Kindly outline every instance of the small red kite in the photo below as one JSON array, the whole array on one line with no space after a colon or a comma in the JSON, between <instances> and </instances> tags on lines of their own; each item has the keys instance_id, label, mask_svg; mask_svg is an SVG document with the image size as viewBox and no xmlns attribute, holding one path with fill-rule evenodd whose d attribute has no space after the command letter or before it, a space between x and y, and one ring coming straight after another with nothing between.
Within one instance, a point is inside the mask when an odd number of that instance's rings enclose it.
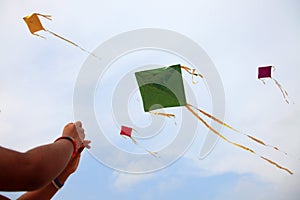
<instances>
[{"instance_id":1,"label":"small red kite","mask_svg":"<svg viewBox=\"0 0 300 200\"><path fill-rule=\"evenodd\" d=\"M129 127L123 126L121 126L121 130L120 135L130 137L131 138L132 131L133 129Z\"/></svg>"},{"instance_id":2,"label":"small red kite","mask_svg":"<svg viewBox=\"0 0 300 200\"><path fill-rule=\"evenodd\" d=\"M132 136L132 132L134 129L130 127L124 126L122 124L121 128L120 135L126 137L130 138L133 142L135 144L141 148L142 148L146 151L153 156L158 158L159 157L157 153L158 152L153 152L148 150L139 144Z\"/></svg>"}]
</instances>

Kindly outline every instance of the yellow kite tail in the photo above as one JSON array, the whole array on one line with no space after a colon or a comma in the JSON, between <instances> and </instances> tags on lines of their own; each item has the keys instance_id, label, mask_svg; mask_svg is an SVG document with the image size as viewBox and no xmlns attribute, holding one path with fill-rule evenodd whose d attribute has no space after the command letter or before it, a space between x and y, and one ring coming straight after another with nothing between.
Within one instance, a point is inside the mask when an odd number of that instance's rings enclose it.
<instances>
[{"instance_id":1,"label":"yellow kite tail","mask_svg":"<svg viewBox=\"0 0 300 200\"><path fill-rule=\"evenodd\" d=\"M44 30L51 34L71 44L77 47L83 51L89 53L87 54L91 55L96 58L100 59L100 58L91 52L83 48L77 44L57 34L49 30Z\"/></svg>"},{"instance_id":2,"label":"yellow kite tail","mask_svg":"<svg viewBox=\"0 0 300 200\"><path fill-rule=\"evenodd\" d=\"M36 15L41 16L49 20L52 20L52 16L51 15L47 15L38 13L36 13Z\"/></svg>"},{"instance_id":3,"label":"yellow kite tail","mask_svg":"<svg viewBox=\"0 0 300 200\"><path fill-rule=\"evenodd\" d=\"M134 138L130 137L129 137L135 145L136 145L140 148L144 149L146 151L151 155L157 158L159 158L160 157L157 152L151 151L150 151L144 147L139 144Z\"/></svg>"},{"instance_id":4,"label":"yellow kite tail","mask_svg":"<svg viewBox=\"0 0 300 200\"><path fill-rule=\"evenodd\" d=\"M288 97L288 93L276 79L272 78L272 79L276 84L280 90L284 98L285 102L289 104Z\"/></svg>"},{"instance_id":5,"label":"yellow kite tail","mask_svg":"<svg viewBox=\"0 0 300 200\"><path fill-rule=\"evenodd\" d=\"M40 37L44 39L46 39L46 37L40 35L35 33L32 34L39 37Z\"/></svg>"},{"instance_id":6,"label":"yellow kite tail","mask_svg":"<svg viewBox=\"0 0 300 200\"><path fill-rule=\"evenodd\" d=\"M200 109L195 107L196 106L190 105L192 104L187 104L188 106L193 108L195 109L209 118L212 119L218 123L236 132L242 133L236 129L235 129L229 125L227 124L215 117Z\"/></svg>"},{"instance_id":7,"label":"yellow kite tail","mask_svg":"<svg viewBox=\"0 0 300 200\"><path fill-rule=\"evenodd\" d=\"M175 114L169 113L155 112L150 112L152 111L148 112L151 114L163 116L171 118L175 118Z\"/></svg>"},{"instance_id":8,"label":"yellow kite tail","mask_svg":"<svg viewBox=\"0 0 300 200\"><path fill-rule=\"evenodd\" d=\"M292 156L286 152L282 150L277 147L266 143L261 140L257 139L257 138L250 135L244 133L234 128L227 124L215 117L204 111L189 104L187 104L191 107L195 109L204 115L220 124L232 130L249 138L257 143L258 143L267 147L273 148L273 149L282 153L286 155L287 156L291 157L295 159L297 159ZM298 160L300 160L299 158Z\"/></svg>"},{"instance_id":9,"label":"yellow kite tail","mask_svg":"<svg viewBox=\"0 0 300 200\"><path fill-rule=\"evenodd\" d=\"M275 165L277 168L284 170L290 174L292 175L294 173L288 169L283 167L272 161L262 156L260 156L261 158L265 160L271 164Z\"/></svg>"},{"instance_id":10,"label":"yellow kite tail","mask_svg":"<svg viewBox=\"0 0 300 200\"><path fill-rule=\"evenodd\" d=\"M185 107L198 119L210 130L222 139L229 143L234 145L235 146L250 152L269 162L269 163L274 165L278 168L286 171L291 174L294 174L291 171L285 168L270 160L265 158L262 156L256 153L256 152L249 148L234 142L233 142L225 137L212 127L205 121L193 110L192 109L193 107L189 104L188 103Z\"/></svg>"},{"instance_id":11,"label":"yellow kite tail","mask_svg":"<svg viewBox=\"0 0 300 200\"><path fill-rule=\"evenodd\" d=\"M151 151L147 149L143 146L136 142L135 144L139 147L143 149L149 153L151 155L157 158L159 158L160 157L157 152Z\"/></svg>"}]
</instances>

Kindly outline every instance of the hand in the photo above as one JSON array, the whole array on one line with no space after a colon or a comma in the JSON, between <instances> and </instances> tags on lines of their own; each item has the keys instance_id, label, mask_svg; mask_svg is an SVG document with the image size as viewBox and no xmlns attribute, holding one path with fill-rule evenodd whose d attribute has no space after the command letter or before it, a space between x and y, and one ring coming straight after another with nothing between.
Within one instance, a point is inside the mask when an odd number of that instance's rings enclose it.
<instances>
[{"instance_id":1,"label":"hand","mask_svg":"<svg viewBox=\"0 0 300 200\"><path fill-rule=\"evenodd\" d=\"M79 121L78 121L74 123L70 123L65 126L63 131L62 136L69 136L73 138L76 142L76 150L77 150L84 145L86 147L90 148L89 143L91 142L89 141L84 140L85 136L84 129L82 127L82 123Z\"/></svg>"}]
</instances>

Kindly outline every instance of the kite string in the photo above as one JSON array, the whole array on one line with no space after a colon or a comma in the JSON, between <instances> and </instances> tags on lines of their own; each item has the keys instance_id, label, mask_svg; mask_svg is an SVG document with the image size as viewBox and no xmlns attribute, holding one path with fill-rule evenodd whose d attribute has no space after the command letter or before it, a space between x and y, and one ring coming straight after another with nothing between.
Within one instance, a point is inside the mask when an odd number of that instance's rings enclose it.
<instances>
[{"instance_id":1,"label":"kite string","mask_svg":"<svg viewBox=\"0 0 300 200\"><path fill-rule=\"evenodd\" d=\"M195 116L209 129L218 136L222 139L229 143L234 145L235 146L250 152L263 159L267 161L271 164L274 165L278 168L284 170L290 174L293 174L293 172L288 169L281 166L273 161L266 158L256 153L256 152L249 148L234 142L233 142L225 137L212 127L205 121L194 111L190 108L194 108L189 104L188 103L185 107Z\"/></svg>"},{"instance_id":2,"label":"kite string","mask_svg":"<svg viewBox=\"0 0 300 200\"><path fill-rule=\"evenodd\" d=\"M193 106L193 105L187 104L191 107L195 109L209 118L226 127L234 131L243 135L260 144L274 149L275 150L280 152L286 155L287 156L291 157L295 159L297 158L295 158L286 152L282 150L275 146L268 144L257 138L250 135L244 133L232 127L224 122L213 116L200 109ZM298 158L297 160L299 160Z\"/></svg>"}]
</instances>

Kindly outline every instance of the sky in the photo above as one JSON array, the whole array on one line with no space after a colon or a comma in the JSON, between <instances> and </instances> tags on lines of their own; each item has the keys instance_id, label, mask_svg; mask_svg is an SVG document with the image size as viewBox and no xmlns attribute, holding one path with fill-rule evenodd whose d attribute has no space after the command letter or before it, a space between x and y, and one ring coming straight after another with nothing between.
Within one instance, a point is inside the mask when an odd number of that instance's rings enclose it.
<instances>
[{"instance_id":1,"label":"sky","mask_svg":"<svg viewBox=\"0 0 300 200\"><path fill-rule=\"evenodd\" d=\"M290 157L253 143L241 136L234 135L228 129L221 129L222 133L247 145L293 171L291 175L269 164L256 156L220 140L205 159L199 159L199 152L207 134L207 129L199 123L196 138L188 150L175 162L155 172L138 174L124 173L107 166L98 159L93 150L83 152L82 159L77 172L70 177L63 188L52 199L155 199L208 199L215 200L256 199L261 200L270 199L279 200L284 199L295 200L299 198L300 170L299 128L300 120L300 95L299 90L300 58L298 54L300 50L300 3L296 0L279 1L281 0L249 1L228 0L220 1L213 0L159 1L136 0L118 1L74 1L42 0L6 1L2 0L0 8L0 21L2 28L0 34L1 45L0 76L0 146L23 152L40 145L53 142L60 135L65 124L78 119L74 115L73 95L76 90L76 81L88 57L87 53L45 32L38 33L48 39L43 39L30 34L22 18L34 12L52 15L53 21L43 20L44 27L79 44L86 49L92 51L109 39L124 32L146 28L154 28L170 30L186 36L202 47L213 62L222 82L225 96L225 113L224 120L239 130L253 135L290 153ZM128 57L118 63L130 63L134 66L151 64L147 55L151 54L155 63L163 65L167 62L177 62L181 59L159 52L145 52L141 55ZM289 93L291 104L285 103L280 91L272 80L267 80L265 85L257 79L257 67L263 65L274 65L276 69L273 75ZM108 95L118 82L118 74L124 75L134 69L116 67L117 63L107 72L114 78L104 85L98 87L95 97L100 89ZM199 107L212 111L212 104L209 98L210 92L203 82L196 86L196 98L200 100ZM123 151L143 153L143 149L138 149L128 140L108 136L111 143ZM159 141L149 145L145 142L148 148L158 149L169 145L174 136L170 134L166 137L159 135ZM181 125L180 112L176 127L172 121L166 119L164 128L169 132ZM98 123L102 124L103 116L109 116L113 113L107 109L102 112L96 112ZM86 121L85 126L87 138L92 137L91 128ZM3 193L15 200L22 192ZM109 103L109 98L103 98L103 103L95 105L96 109ZM139 123L150 123L142 114ZM97 149L101 144L94 142L92 148ZM139 101L134 98L125 101Z\"/></svg>"}]
</instances>

